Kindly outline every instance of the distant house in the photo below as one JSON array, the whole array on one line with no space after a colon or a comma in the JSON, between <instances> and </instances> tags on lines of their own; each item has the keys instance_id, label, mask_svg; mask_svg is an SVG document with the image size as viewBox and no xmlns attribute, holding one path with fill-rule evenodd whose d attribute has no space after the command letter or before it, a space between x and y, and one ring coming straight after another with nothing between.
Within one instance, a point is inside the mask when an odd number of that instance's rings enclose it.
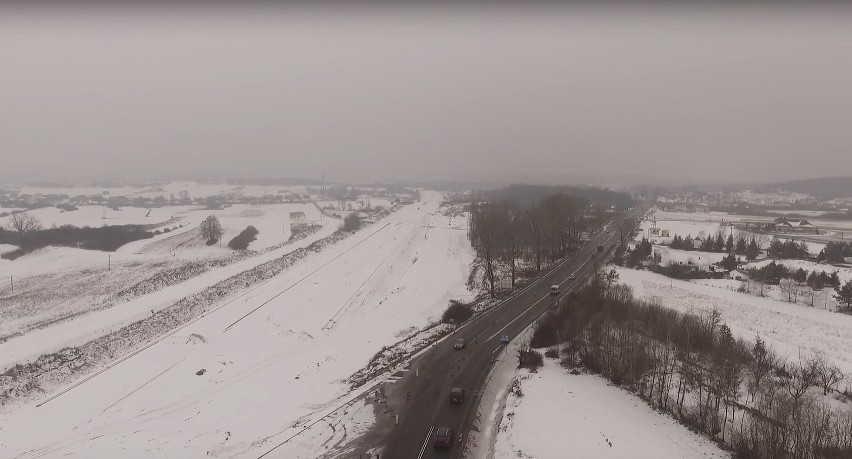
<instances>
[{"instance_id":1,"label":"distant house","mask_svg":"<svg viewBox=\"0 0 852 459\"><path fill-rule=\"evenodd\" d=\"M700 250L702 247L702 242L700 239L697 239L693 240L693 248L696 250Z\"/></svg>"},{"instance_id":2,"label":"distant house","mask_svg":"<svg viewBox=\"0 0 852 459\"><path fill-rule=\"evenodd\" d=\"M816 233L816 227L805 219L788 219L784 217L779 217L773 220L774 228L775 232L788 233Z\"/></svg>"},{"instance_id":3,"label":"distant house","mask_svg":"<svg viewBox=\"0 0 852 459\"><path fill-rule=\"evenodd\" d=\"M848 264L852 264L852 257L846 257L845 259L844 257L844 262Z\"/></svg>"},{"instance_id":4,"label":"distant house","mask_svg":"<svg viewBox=\"0 0 852 459\"><path fill-rule=\"evenodd\" d=\"M736 269L729 272L728 275L730 279L743 281L748 279L749 278L747 273L739 269Z\"/></svg>"}]
</instances>

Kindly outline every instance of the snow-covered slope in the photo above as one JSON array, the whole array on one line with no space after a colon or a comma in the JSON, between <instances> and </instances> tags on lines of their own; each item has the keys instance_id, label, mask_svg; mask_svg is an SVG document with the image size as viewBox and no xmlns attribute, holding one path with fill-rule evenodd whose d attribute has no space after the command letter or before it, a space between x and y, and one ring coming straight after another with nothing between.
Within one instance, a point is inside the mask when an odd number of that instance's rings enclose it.
<instances>
[{"instance_id":1,"label":"snow-covered slope","mask_svg":"<svg viewBox=\"0 0 852 459\"><path fill-rule=\"evenodd\" d=\"M423 192L423 201L403 208L386 219L302 261L271 280L232 299L225 305L134 357L42 406L29 405L3 416L3 452L13 457L58 457L73 453L81 457L255 457L298 431L350 392L344 380L367 362L382 346L396 342L400 331L427 323L446 308L448 299L466 295L465 280L474 255L465 237L463 221L452 221L439 213L441 195ZM333 445L322 442L342 435L319 424L306 436L317 441L294 442L267 457L311 458Z\"/></svg>"},{"instance_id":2,"label":"snow-covered slope","mask_svg":"<svg viewBox=\"0 0 852 459\"><path fill-rule=\"evenodd\" d=\"M722 321L738 336L751 341L758 334L780 354L788 358L797 359L800 354L807 355L820 352L833 361L846 373L852 372L852 358L846 350L852 348L852 316L757 296L703 283L674 280L651 272L618 268L619 283L630 285L637 297L658 301L665 306L687 313L708 314L715 309L721 314Z\"/></svg>"},{"instance_id":3,"label":"snow-covered slope","mask_svg":"<svg viewBox=\"0 0 852 459\"><path fill-rule=\"evenodd\" d=\"M692 432L669 417L654 411L642 400L629 393L611 385L602 377L587 374L573 375L550 359L546 359L545 365L534 374L522 369L518 373L513 391L509 393L495 445L494 459L561 459L565 458L588 459L626 458L643 459L726 458L731 456L708 440Z\"/></svg>"}]
</instances>

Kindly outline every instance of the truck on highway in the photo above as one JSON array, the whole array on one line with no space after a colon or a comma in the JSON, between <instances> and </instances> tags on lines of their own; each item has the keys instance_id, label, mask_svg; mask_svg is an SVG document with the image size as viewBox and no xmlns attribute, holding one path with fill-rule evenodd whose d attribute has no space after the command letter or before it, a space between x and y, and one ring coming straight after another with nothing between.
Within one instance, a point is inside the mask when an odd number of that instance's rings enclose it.
<instances>
[{"instance_id":1,"label":"truck on highway","mask_svg":"<svg viewBox=\"0 0 852 459\"><path fill-rule=\"evenodd\" d=\"M603 252L604 248L604 246L602 245L597 245L597 251L599 252Z\"/></svg>"}]
</instances>

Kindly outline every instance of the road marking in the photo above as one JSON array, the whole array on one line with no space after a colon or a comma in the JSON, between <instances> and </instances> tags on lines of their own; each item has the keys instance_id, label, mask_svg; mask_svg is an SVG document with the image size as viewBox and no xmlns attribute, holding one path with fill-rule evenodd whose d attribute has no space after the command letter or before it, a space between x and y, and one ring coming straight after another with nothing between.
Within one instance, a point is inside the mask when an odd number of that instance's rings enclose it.
<instances>
[{"instance_id":1,"label":"road marking","mask_svg":"<svg viewBox=\"0 0 852 459\"><path fill-rule=\"evenodd\" d=\"M422 459L422 458L424 454L430 438L435 428L434 426L431 426L428 432L421 449L417 459Z\"/></svg>"},{"instance_id":2,"label":"road marking","mask_svg":"<svg viewBox=\"0 0 852 459\"><path fill-rule=\"evenodd\" d=\"M514 319L508 323L503 327L488 338L486 341L489 341L499 334L513 323L522 317L530 310L542 301L550 297L552 295L548 293L543 297L525 310L521 313ZM572 274L575 274L587 264L592 259L589 259L578 267Z\"/></svg>"}]
</instances>

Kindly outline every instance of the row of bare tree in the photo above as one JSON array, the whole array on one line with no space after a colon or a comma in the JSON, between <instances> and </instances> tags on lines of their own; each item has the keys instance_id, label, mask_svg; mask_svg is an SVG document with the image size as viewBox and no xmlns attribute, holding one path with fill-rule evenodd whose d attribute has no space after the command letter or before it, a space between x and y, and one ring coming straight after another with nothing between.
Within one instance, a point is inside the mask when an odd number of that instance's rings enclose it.
<instances>
[{"instance_id":1,"label":"row of bare tree","mask_svg":"<svg viewBox=\"0 0 852 459\"><path fill-rule=\"evenodd\" d=\"M587 201L562 194L551 194L538 201L528 205L522 205L513 200L481 201L474 198L470 203L468 236L482 262L489 288L493 295L501 267L506 269L513 288L518 280L518 268L521 263L533 267L537 273L547 263L558 259L577 247L580 242L581 233L595 230L604 220L601 212L594 211Z\"/></svg>"},{"instance_id":2,"label":"row of bare tree","mask_svg":"<svg viewBox=\"0 0 852 459\"><path fill-rule=\"evenodd\" d=\"M752 343L734 338L717 313L705 318L678 312L653 303L634 300L629 287L598 282L587 287L539 322L531 342L532 347L560 346L564 365L581 365L636 393L657 408L668 412L686 424L735 449L742 458L829 458L852 457L852 412L848 409L833 410L825 399L834 392L845 376L835 365L818 356L785 362L772 352L759 337Z\"/></svg>"}]
</instances>

